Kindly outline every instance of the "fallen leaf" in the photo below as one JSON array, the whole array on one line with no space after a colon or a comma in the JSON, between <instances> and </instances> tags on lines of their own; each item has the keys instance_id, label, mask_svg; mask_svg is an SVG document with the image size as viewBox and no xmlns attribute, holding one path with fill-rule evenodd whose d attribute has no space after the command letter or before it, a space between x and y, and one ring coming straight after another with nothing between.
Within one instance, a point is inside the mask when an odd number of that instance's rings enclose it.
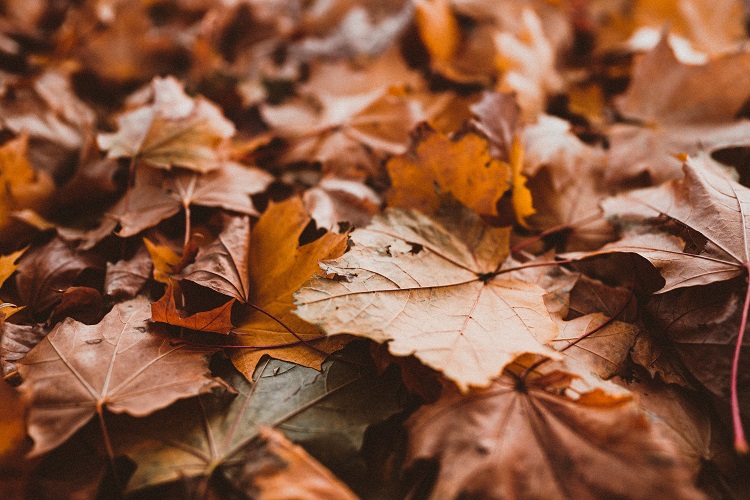
<instances>
[{"instance_id":1,"label":"fallen leaf","mask_svg":"<svg viewBox=\"0 0 750 500\"><path fill-rule=\"evenodd\" d=\"M746 145L750 121L734 119L750 95L744 82L748 80L748 74L744 69L750 62L750 53L740 52L720 57L701 65L687 65L677 60L666 39L662 38L661 42L638 61L634 68L632 81L625 94L616 101L619 111L627 118L639 121L639 124L614 124L609 131L610 141L608 181L615 183L630 179L644 172L648 173L654 183L679 176L679 162L672 155L683 153L693 155L701 151L711 152L723 148Z\"/></svg>"},{"instance_id":2,"label":"fallen leaf","mask_svg":"<svg viewBox=\"0 0 750 500\"><path fill-rule=\"evenodd\" d=\"M352 232L352 249L339 259L320 263L326 277L316 276L295 294L296 314L307 321L321 326L327 334L349 333L388 343L390 353L399 356L414 355L427 365L441 372L465 391L470 386L486 386L520 353L537 353L553 357L557 354L545 344L557 336L557 329L544 304L545 291L538 285L515 279L506 279L501 275L516 268L502 268L508 252L509 229L489 229L469 210L452 207L449 217L436 221L414 211L390 210L374 219L369 227Z\"/></svg>"},{"instance_id":3,"label":"fallen leaf","mask_svg":"<svg viewBox=\"0 0 750 500\"><path fill-rule=\"evenodd\" d=\"M657 187L631 191L622 195L606 200L603 205L607 216L644 222L665 215L700 235L708 243L696 251L685 251L685 240L667 232L632 232L623 239L605 246L596 253L621 252L633 252L649 260L659 271L666 282L659 294L679 288L706 284L727 280L746 273L746 267L750 261L748 257L747 227L750 223L743 207L750 202L750 190L731 179L700 159L688 158L683 167L685 177Z\"/></svg>"},{"instance_id":4,"label":"fallen leaf","mask_svg":"<svg viewBox=\"0 0 750 500\"><path fill-rule=\"evenodd\" d=\"M153 264L149 254L144 246L129 260L120 260L115 263L107 262L104 286L104 293L108 296L118 299L129 299L135 297L151 276L154 270Z\"/></svg>"},{"instance_id":5,"label":"fallen leaf","mask_svg":"<svg viewBox=\"0 0 750 500\"><path fill-rule=\"evenodd\" d=\"M236 299L230 300L216 308L208 311L203 311L190 314L178 308L174 296L179 293L173 282L169 281L164 294L158 301L151 304L151 319L156 322L164 323L197 331L227 334L234 328L231 318L232 308Z\"/></svg>"},{"instance_id":6,"label":"fallen leaf","mask_svg":"<svg viewBox=\"0 0 750 500\"><path fill-rule=\"evenodd\" d=\"M541 19L532 9L527 8L522 11L519 21L522 28L519 34L504 31L496 34L494 38L496 53L496 64L501 73L498 88L504 91L514 91L525 121L531 121L545 110L547 96L562 91L564 81L555 68L556 57L555 47L545 34Z\"/></svg>"},{"instance_id":7,"label":"fallen leaf","mask_svg":"<svg viewBox=\"0 0 750 500\"><path fill-rule=\"evenodd\" d=\"M293 444L280 433L270 428L261 428L259 432L260 441L257 445L254 460L246 461L242 476L243 482L247 484L244 489L259 493L258 498L269 500L290 500L299 498L320 499L342 499L351 500L359 498L334 475L313 458L301 447Z\"/></svg>"},{"instance_id":8,"label":"fallen leaf","mask_svg":"<svg viewBox=\"0 0 750 500\"><path fill-rule=\"evenodd\" d=\"M304 206L314 220L317 227L333 231L339 228L341 223L346 223L355 227L364 227L379 210L382 202L379 194L362 182L331 176L325 176L314 186L306 190L302 196Z\"/></svg>"},{"instance_id":9,"label":"fallen leaf","mask_svg":"<svg viewBox=\"0 0 750 500\"><path fill-rule=\"evenodd\" d=\"M44 246L31 249L21 258L16 276L16 284L21 301L25 305L34 313L40 313L47 310L58 302L63 291L73 285L78 277L86 271L101 272L104 267L103 259L97 254L90 252L79 252L73 249L61 239L57 237Z\"/></svg>"},{"instance_id":10,"label":"fallen leaf","mask_svg":"<svg viewBox=\"0 0 750 500\"><path fill-rule=\"evenodd\" d=\"M61 295L59 304L52 310L49 320L49 324L54 324L68 317L85 324L90 325L98 323L105 314L104 300L99 291L93 288L84 286L72 286L65 290Z\"/></svg>"},{"instance_id":11,"label":"fallen leaf","mask_svg":"<svg viewBox=\"0 0 750 500\"><path fill-rule=\"evenodd\" d=\"M483 215L498 215L496 203L510 187L512 172L507 164L491 157L489 141L477 133L470 131L451 137L434 131L427 126L423 126L417 130L417 137L410 151L402 155L391 158L386 165L391 181L391 189L387 198L388 206L418 209L429 214L439 208L441 193L450 193L463 204Z\"/></svg>"},{"instance_id":12,"label":"fallen leaf","mask_svg":"<svg viewBox=\"0 0 750 500\"><path fill-rule=\"evenodd\" d=\"M154 79L149 86L130 97L128 110L118 117L118 132L110 134L98 134L98 146L106 151L109 158L127 157L154 167L169 170L173 167L182 167L204 174L220 167L223 159L219 147L236 132L234 125L224 117L220 109L202 97L192 99L185 94L182 84L172 77Z\"/></svg>"},{"instance_id":13,"label":"fallen leaf","mask_svg":"<svg viewBox=\"0 0 750 500\"><path fill-rule=\"evenodd\" d=\"M254 455L253 446L262 426L274 426L285 432L290 439L304 444L326 442L328 446L317 447L328 452L324 464L343 459L351 465L360 460L357 456L362 444L366 427L371 423L381 421L399 410L396 392L398 386L391 377L375 377L371 367L360 367L338 360L325 362L321 372L278 360L266 359L251 378L252 383L234 370L226 378L239 393L231 400L209 394L184 402L148 418L122 423L123 433L118 436L118 449L133 459L139 465L127 485L130 491L187 478L195 478L198 491L211 486L212 475L220 475L236 487L242 486L244 465ZM366 399L357 398L361 393L378 394ZM359 359L343 353L344 360Z\"/></svg>"},{"instance_id":14,"label":"fallen leaf","mask_svg":"<svg viewBox=\"0 0 750 500\"><path fill-rule=\"evenodd\" d=\"M186 210L186 219L190 217L188 211L192 205L215 207L250 215L259 214L251 201L250 195L264 191L273 179L271 175L259 169L227 161L217 169L204 175L183 171L163 172L155 170L140 170L136 175L134 186L118 204L110 210L110 215L120 223L121 228L118 234L122 237L132 236L176 214L182 210Z\"/></svg>"},{"instance_id":15,"label":"fallen leaf","mask_svg":"<svg viewBox=\"0 0 750 500\"><path fill-rule=\"evenodd\" d=\"M327 171L343 175L357 169L370 174L377 171L380 160L387 154L399 154L405 152L409 139L409 132L417 119L405 91L399 88L382 87L367 92L343 96L324 93L304 99L298 98L277 106L262 105L260 109L264 120L272 127L276 134L289 142L289 149L281 159L281 163L320 161Z\"/></svg>"},{"instance_id":16,"label":"fallen leaf","mask_svg":"<svg viewBox=\"0 0 750 500\"><path fill-rule=\"evenodd\" d=\"M690 467L683 463L674 444L662 438L655 430L644 413L628 399L613 398L598 391L581 394L577 400L561 395L558 388L570 383L571 374L553 370L540 378L529 375L526 380L506 374L484 389L465 394L448 387L436 403L422 407L410 417L406 424L409 431L407 466L422 460L437 462L439 467L435 481L423 495L433 498L455 498L464 496L522 498L591 498L616 496L642 499L664 496L675 498L704 498L694 486Z\"/></svg>"},{"instance_id":17,"label":"fallen leaf","mask_svg":"<svg viewBox=\"0 0 750 500\"><path fill-rule=\"evenodd\" d=\"M4 381L0 385L0 399L3 403L0 407L0 467L4 468L8 465L8 459L18 459L19 450L23 443L26 436L26 430L24 418L25 414L25 406L21 397L14 388L13 388Z\"/></svg>"},{"instance_id":18,"label":"fallen leaf","mask_svg":"<svg viewBox=\"0 0 750 500\"><path fill-rule=\"evenodd\" d=\"M40 324L28 325L22 325L6 322L4 319L0 324L0 364L3 376L7 376L17 371L16 362L21 359L46 336L49 330Z\"/></svg>"},{"instance_id":19,"label":"fallen leaf","mask_svg":"<svg viewBox=\"0 0 750 500\"><path fill-rule=\"evenodd\" d=\"M151 315L149 300L141 297L116 305L99 324L90 326L68 319L61 323L19 362L18 369L24 381L20 389L29 397L28 431L35 444L29 455L38 457L62 444L93 417L98 414L103 425L105 409L114 413L127 413L134 416L144 416L169 405L179 399L193 396L224 385L209 376L207 361L210 350L190 348L184 344L173 345L170 339L155 332L148 324ZM103 429L107 441L106 428Z\"/></svg>"},{"instance_id":20,"label":"fallen leaf","mask_svg":"<svg viewBox=\"0 0 750 500\"><path fill-rule=\"evenodd\" d=\"M247 348L233 352L232 359L236 367L249 378L260 360L265 355L319 369L327 355L343 347L350 340L345 337L325 338L319 329L292 314L294 292L319 269L318 260L339 257L346 247L346 236L329 232L312 242L299 246L299 238L311 219L297 197L281 203L271 204L250 233L247 219L237 219L230 224L220 238L196 259L195 270L185 274L185 278L230 296L247 286L247 295L238 299L250 304L234 332L237 342ZM201 269L214 269L209 274Z\"/></svg>"},{"instance_id":21,"label":"fallen leaf","mask_svg":"<svg viewBox=\"0 0 750 500\"><path fill-rule=\"evenodd\" d=\"M702 463L712 459L713 455L711 448L711 435L714 430L710 417L708 405L694 394L685 389L671 385L658 384L652 381L644 380L638 381L634 380L623 385L629 390L637 395L639 406L645 410L659 423L670 440L676 444L681 450L681 455L691 462L695 471L698 471Z\"/></svg>"},{"instance_id":22,"label":"fallen leaf","mask_svg":"<svg viewBox=\"0 0 750 500\"><path fill-rule=\"evenodd\" d=\"M49 209L55 187L53 180L44 172L37 172L32 166L27 157L28 147L28 135L22 135L0 146L0 183L3 187L3 195L0 199L0 228L7 230L13 219L11 215L14 210L31 209L37 211L45 211Z\"/></svg>"}]
</instances>

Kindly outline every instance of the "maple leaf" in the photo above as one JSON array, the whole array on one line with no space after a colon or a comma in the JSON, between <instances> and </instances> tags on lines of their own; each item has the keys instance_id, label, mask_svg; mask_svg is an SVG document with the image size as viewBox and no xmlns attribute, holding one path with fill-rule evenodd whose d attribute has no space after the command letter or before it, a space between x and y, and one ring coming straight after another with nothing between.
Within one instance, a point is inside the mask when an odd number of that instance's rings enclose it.
<instances>
[{"instance_id":1,"label":"maple leaf","mask_svg":"<svg viewBox=\"0 0 750 500\"><path fill-rule=\"evenodd\" d=\"M450 193L463 204L483 215L498 215L496 203L510 187L512 172L507 164L491 157L488 141L477 133L469 131L451 138L424 125L417 129L415 142L410 151L403 155L392 157L386 165L391 181L391 188L387 201L390 206L418 209L429 214L437 210L440 204L440 193Z\"/></svg>"},{"instance_id":2,"label":"maple leaf","mask_svg":"<svg viewBox=\"0 0 750 500\"><path fill-rule=\"evenodd\" d=\"M557 329L544 304L544 290L538 285L515 279L506 279L502 274L517 269L501 267L508 253L509 228L492 229L483 225L475 214L467 209L452 207L451 216L437 221L413 211L390 210L374 219L369 227L352 232L352 249L340 259L320 263L326 277L313 277L295 296L296 314L307 321L319 325L329 334L348 333L388 343L390 352L398 356L414 355L427 365L438 370L465 390L469 385L486 386L520 353L537 353L553 357L557 354L545 344L557 336Z\"/></svg>"},{"instance_id":3,"label":"maple leaf","mask_svg":"<svg viewBox=\"0 0 750 500\"><path fill-rule=\"evenodd\" d=\"M128 104L130 109L118 117L119 132L108 134L98 134L98 146L106 151L109 158L126 157L142 161L151 166L168 170L176 166L203 173L219 168L223 159L218 147L235 133L234 125L224 117L219 108L202 97L192 99L186 95L181 84L173 77L154 79L149 86L131 96Z\"/></svg>"},{"instance_id":4,"label":"maple leaf","mask_svg":"<svg viewBox=\"0 0 750 500\"><path fill-rule=\"evenodd\" d=\"M30 400L28 432L34 440L31 456L38 456L62 444L93 417L98 414L105 437L105 443L109 443L103 413L104 408L114 413L127 413L134 416L143 416L165 407L179 399L193 396L224 385L208 375L207 357L212 351L190 348L183 344L173 345L169 338L156 334L148 324L151 314L148 300L140 297L117 305L99 324L90 326L68 319L61 323L19 362L18 369L24 381L21 388Z\"/></svg>"},{"instance_id":5,"label":"maple leaf","mask_svg":"<svg viewBox=\"0 0 750 500\"><path fill-rule=\"evenodd\" d=\"M340 257L346 246L346 236L328 232L313 242L300 246L299 238L311 219L297 197L281 203L271 205L261 217L251 233L248 218L234 218L215 242L199 252L195 265L185 271L184 278L252 305L234 330L237 341L248 348L232 354L233 363L246 377L251 377L259 360L266 355L319 369L327 354L341 348L349 339L342 337L321 340L322 334L319 329L292 314L293 302L292 294L319 269L318 260ZM318 340L313 344L300 345L313 340Z\"/></svg>"},{"instance_id":6,"label":"maple leaf","mask_svg":"<svg viewBox=\"0 0 750 500\"><path fill-rule=\"evenodd\" d=\"M689 158L683 165L684 178L671 181L660 186L632 191L604 201L603 206L607 216L624 222L633 221L643 224L662 215L674 220L706 240L706 244L700 245L697 251L685 251L686 241L667 232L643 231L632 231L619 241L608 244L595 253L626 252L635 253L645 258L659 270L666 283L657 293L663 293L679 288L706 284L728 280L745 273L750 262L746 228L750 223L744 205L750 203L750 190L729 178L703 159Z\"/></svg>"},{"instance_id":7,"label":"maple leaf","mask_svg":"<svg viewBox=\"0 0 750 500\"><path fill-rule=\"evenodd\" d=\"M390 376L375 377L370 367L360 367L337 360L324 362L322 372L278 360L268 359L257 368L250 382L234 370L225 377L238 392L232 400L209 394L187 401L145 419L123 422L123 432L116 436L119 450L131 457L138 466L127 487L131 491L188 477L198 480L198 490L208 487L213 476L222 475L237 487L242 485L242 468L254 456L253 445L264 426L278 427L296 441L306 443L327 442L333 449L326 454L332 458L337 454L355 461L368 424L380 421L398 411L397 382ZM362 399L357 396L363 393L377 394L377 397ZM344 360L356 361L358 356L342 354Z\"/></svg>"},{"instance_id":8,"label":"maple leaf","mask_svg":"<svg viewBox=\"0 0 750 500\"><path fill-rule=\"evenodd\" d=\"M134 185L126 196L110 212L111 216L122 226L118 234L122 237L132 236L176 214L181 210L185 210L186 223L190 220L190 206L195 205L223 208L227 210L253 215L258 215L249 195L261 192L271 183L273 177L262 170L227 161L216 169L204 175L186 171L163 172L155 170L139 170L136 174Z\"/></svg>"},{"instance_id":9,"label":"maple leaf","mask_svg":"<svg viewBox=\"0 0 750 500\"><path fill-rule=\"evenodd\" d=\"M430 498L455 498L465 496L508 498L595 498L605 497L650 498L661 495L676 498L704 498L693 486L690 468L681 461L674 445L660 436L642 411L626 397L613 397L599 390L582 393L576 400L560 393L558 389L567 387L574 375L554 370L542 376L521 378L506 373L487 388L464 394L447 386L438 402L421 408L405 422L409 432L407 467L422 459L440 463L436 479L429 491Z\"/></svg>"},{"instance_id":10,"label":"maple leaf","mask_svg":"<svg viewBox=\"0 0 750 500\"><path fill-rule=\"evenodd\" d=\"M750 199L750 190L717 171L709 162L688 158L683 167L685 177L657 187L633 191L610 200L605 205L605 211L610 215L629 216L644 219L665 215L698 234L706 242L695 251L686 251L685 242L676 236L661 233L634 235L604 247L597 253L618 252L633 252L649 260L660 272L666 283L659 293L664 293L675 289L724 281L740 276L747 276L750 265L750 241L748 237L748 216L745 211ZM750 307L750 284L748 282L742 320L739 325L732 365L730 387L736 446L738 450L747 449L740 420L737 387L740 354L746 326L747 311Z\"/></svg>"},{"instance_id":11,"label":"maple leaf","mask_svg":"<svg viewBox=\"0 0 750 500\"><path fill-rule=\"evenodd\" d=\"M608 178L611 182L621 182L647 171L654 183L679 176L679 163L672 155L685 153L693 155L702 150L710 152L729 147L746 145L750 124L747 120L734 120L750 94L743 82L748 81L747 66L750 62L750 53L740 52L718 58L701 65L686 65L677 60L665 37L659 44L640 59L634 67L632 81L625 94L616 101L619 111L626 117L640 122L640 124L615 124L609 129L610 144Z\"/></svg>"},{"instance_id":12,"label":"maple leaf","mask_svg":"<svg viewBox=\"0 0 750 500\"><path fill-rule=\"evenodd\" d=\"M410 129L416 122L416 117L405 91L399 88L382 87L366 92L348 95L332 95L324 92L308 99L296 99L277 106L262 105L260 109L264 120L272 126L275 133L289 142L290 147L281 160L284 164L300 161L319 161L330 172L345 173L356 167L368 173L375 172L380 159L387 154L399 154L404 152L408 143Z\"/></svg>"},{"instance_id":13,"label":"maple leaf","mask_svg":"<svg viewBox=\"0 0 750 500\"><path fill-rule=\"evenodd\" d=\"M30 209L43 212L48 210L54 193L55 186L53 180L44 172L36 172L27 158L28 146L28 136L24 134L6 143L0 147L0 183L3 187L3 195L0 199L0 228L9 234L2 236L2 241L13 240L13 231L8 231L12 221L12 212L17 210Z\"/></svg>"}]
</instances>

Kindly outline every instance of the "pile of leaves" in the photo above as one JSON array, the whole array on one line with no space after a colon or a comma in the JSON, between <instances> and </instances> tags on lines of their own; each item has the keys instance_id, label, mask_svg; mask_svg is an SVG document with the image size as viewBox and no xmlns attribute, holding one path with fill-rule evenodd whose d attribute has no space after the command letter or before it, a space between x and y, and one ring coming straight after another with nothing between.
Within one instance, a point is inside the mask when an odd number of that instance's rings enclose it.
<instances>
[{"instance_id":1,"label":"pile of leaves","mask_svg":"<svg viewBox=\"0 0 750 500\"><path fill-rule=\"evenodd\" d=\"M5 498L738 498L750 495L747 429L750 424L750 235L750 61L745 2L730 0L49 0L5 0L0 7L0 325L0 497Z\"/></svg>"}]
</instances>

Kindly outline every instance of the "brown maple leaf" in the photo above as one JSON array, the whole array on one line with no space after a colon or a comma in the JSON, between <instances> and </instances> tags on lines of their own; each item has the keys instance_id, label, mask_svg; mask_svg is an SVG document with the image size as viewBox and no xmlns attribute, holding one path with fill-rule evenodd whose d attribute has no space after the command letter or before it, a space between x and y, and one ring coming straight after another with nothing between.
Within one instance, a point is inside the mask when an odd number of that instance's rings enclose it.
<instances>
[{"instance_id":1,"label":"brown maple leaf","mask_svg":"<svg viewBox=\"0 0 750 500\"><path fill-rule=\"evenodd\" d=\"M666 283L657 293L664 293L677 289L726 281L739 276L747 278L750 265L750 240L748 232L750 213L746 213L750 200L750 189L734 181L706 160L688 158L683 167L685 178L671 181L661 186L633 191L605 201L604 207L608 215L642 222L664 215L680 224L686 231L683 238L666 232L643 232L630 234L621 240L607 245L599 251L588 255L616 252L627 252L639 254L657 268ZM741 323L737 331L730 378L730 391L737 450L747 449L740 419L737 385L740 354L743 343L748 309L750 309L750 283L747 283ZM689 249L689 236L696 239Z\"/></svg>"},{"instance_id":2,"label":"brown maple leaf","mask_svg":"<svg viewBox=\"0 0 750 500\"><path fill-rule=\"evenodd\" d=\"M110 224L113 230L115 219L122 227L118 233L122 237L132 236L184 210L186 223L186 240L189 236L190 207L194 205L218 207L237 212L252 215L258 214L249 195L261 192L272 182L273 176L262 170L232 162L225 162L215 170L203 175L188 171L180 171L164 172L152 169L139 170L136 174L134 184L129 193L108 213L113 219L104 224Z\"/></svg>"},{"instance_id":3,"label":"brown maple leaf","mask_svg":"<svg viewBox=\"0 0 750 500\"><path fill-rule=\"evenodd\" d=\"M346 236L329 232L312 242L299 246L299 238L311 219L299 199L293 198L282 203L270 205L251 232L248 218L234 218L215 242L199 252L195 265L185 270L184 278L235 298L249 305L239 326L233 330L238 343L248 347L232 353L233 364L250 379L259 360L265 355L319 369L327 354L338 350L349 340L345 337L325 338L319 329L292 314L293 302L292 294L319 269L318 261L340 256L346 247Z\"/></svg>"},{"instance_id":4,"label":"brown maple leaf","mask_svg":"<svg viewBox=\"0 0 750 500\"><path fill-rule=\"evenodd\" d=\"M723 148L746 145L750 121L734 119L750 95L746 82L750 83L750 53L740 52L723 56L701 65L689 65L678 61L664 36L659 44L640 59L634 67L632 81L626 93L616 101L618 109L627 119L638 120L639 124L614 124L609 131L610 140L608 181L618 182L635 177L644 172L649 174L654 183L679 176L679 162L672 156L676 154L696 154L702 150L710 152Z\"/></svg>"},{"instance_id":5,"label":"brown maple leaf","mask_svg":"<svg viewBox=\"0 0 750 500\"><path fill-rule=\"evenodd\" d=\"M486 386L518 355L526 352L555 357L557 353L545 344L557 336L557 328L544 305L545 290L535 284L502 276L525 266L554 265L554 262L531 263L507 268L502 267L508 254L509 228L494 229L483 225L472 211L454 206L447 210L448 215L436 221L414 211L390 210L374 219L369 227L352 232L352 249L339 259L320 263L326 277L313 277L295 296L296 314L307 321L319 325L329 334L348 333L388 343L390 352L399 356L414 355L427 365L441 372L465 390L471 385Z\"/></svg>"},{"instance_id":6,"label":"brown maple leaf","mask_svg":"<svg viewBox=\"0 0 750 500\"><path fill-rule=\"evenodd\" d=\"M54 182L47 173L35 171L28 159L28 135L24 134L6 143L0 147L0 183L3 187L3 194L0 198L0 227L3 233L0 240L4 242L16 240L12 225L13 221L12 212L26 209L30 209L44 213L49 210L54 193L55 187Z\"/></svg>"},{"instance_id":7,"label":"brown maple leaf","mask_svg":"<svg viewBox=\"0 0 750 500\"><path fill-rule=\"evenodd\" d=\"M106 151L109 158L130 157L134 163L139 160L150 166L168 170L177 166L204 173L220 168L223 158L219 147L236 132L234 125L225 118L218 107L202 97L193 99L186 95L180 82L172 77L154 79L151 84L130 97L127 110L118 117L118 132L109 134L98 134L98 145Z\"/></svg>"},{"instance_id":8,"label":"brown maple leaf","mask_svg":"<svg viewBox=\"0 0 750 500\"><path fill-rule=\"evenodd\" d=\"M380 161L386 154L399 154L405 152L409 139L409 132L417 120L406 92L400 88L381 87L367 92L348 95L334 95L323 93L305 99L299 98L277 106L262 105L261 110L263 118L273 129L276 134L289 142L289 148L280 161L287 163L303 161L320 161L327 171L352 175L359 169L370 174L376 173Z\"/></svg>"},{"instance_id":9,"label":"brown maple leaf","mask_svg":"<svg viewBox=\"0 0 750 500\"><path fill-rule=\"evenodd\" d=\"M179 399L193 396L225 385L209 375L207 357L211 350L189 348L184 343L175 344L149 326L150 305L147 299L141 297L116 305L99 324L90 326L68 319L61 323L19 362L19 372L24 381L21 387L30 400L28 432L35 442L30 455L38 456L62 444L93 417L98 414L109 453L113 456L104 420L104 409L117 413L127 413L134 416L143 416L165 407Z\"/></svg>"},{"instance_id":10,"label":"brown maple leaf","mask_svg":"<svg viewBox=\"0 0 750 500\"><path fill-rule=\"evenodd\" d=\"M616 497L645 499L659 497L699 499L704 496L694 487L690 467L683 463L674 444L662 438L650 423L646 415L627 397L609 395L600 389L582 393L575 399L560 393L576 375L552 369L542 376L505 374L487 388L464 394L450 387L445 388L441 397L436 403L420 408L406 423L409 430L407 466L421 460L437 461L439 465L436 481L429 488L429 498L487 497L498 498L591 498Z\"/></svg>"}]
</instances>

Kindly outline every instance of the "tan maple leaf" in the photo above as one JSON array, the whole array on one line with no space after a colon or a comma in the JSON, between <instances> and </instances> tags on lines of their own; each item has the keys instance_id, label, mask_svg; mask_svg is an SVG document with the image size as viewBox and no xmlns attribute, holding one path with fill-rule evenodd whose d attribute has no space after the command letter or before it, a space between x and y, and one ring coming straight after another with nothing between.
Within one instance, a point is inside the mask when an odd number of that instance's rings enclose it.
<instances>
[{"instance_id":1,"label":"tan maple leaf","mask_svg":"<svg viewBox=\"0 0 750 500\"><path fill-rule=\"evenodd\" d=\"M173 77L154 78L151 84L130 97L127 109L117 118L119 132L99 134L98 139L99 147L106 151L109 158L125 157L141 161L151 166L167 170L177 166L204 173L220 168L224 157L219 147L234 134L235 128L216 105L201 97L193 99L185 94L182 84Z\"/></svg>"},{"instance_id":2,"label":"tan maple leaf","mask_svg":"<svg viewBox=\"0 0 750 500\"><path fill-rule=\"evenodd\" d=\"M143 416L165 407L179 399L194 396L225 384L210 377L207 360L210 350L190 348L181 343L175 344L148 324L151 314L149 301L142 296L132 300L120 303L97 325L85 325L69 318L62 322L18 363L18 370L24 381L21 387L30 400L28 433L35 440L31 456L38 456L59 446L97 414L104 424L104 409L116 413L127 413L134 416ZM107 444L109 438L103 425Z\"/></svg>"},{"instance_id":3,"label":"tan maple leaf","mask_svg":"<svg viewBox=\"0 0 750 500\"><path fill-rule=\"evenodd\" d=\"M435 221L415 211L390 210L374 219L369 227L352 232L352 249L339 259L320 263L326 277L313 277L295 296L296 314L307 321L319 325L329 334L348 333L388 343L390 352L399 356L414 355L427 365L439 370L465 390L471 385L486 386L520 353L535 353L555 357L557 353L545 345L557 335L557 328L544 305L545 290L535 284L502 275L517 268L502 268L508 254L509 228L492 229L482 224L475 212L454 206L447 210L448 216Z\"/></svg>"}]
</instances>

